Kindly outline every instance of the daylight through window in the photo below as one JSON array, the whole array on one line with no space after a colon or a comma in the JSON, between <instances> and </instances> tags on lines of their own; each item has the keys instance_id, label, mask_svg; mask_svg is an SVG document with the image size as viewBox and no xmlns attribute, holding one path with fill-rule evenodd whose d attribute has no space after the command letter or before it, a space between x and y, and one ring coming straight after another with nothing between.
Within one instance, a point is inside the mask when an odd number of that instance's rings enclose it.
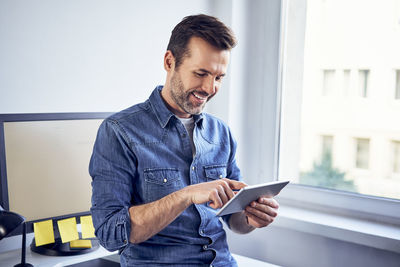
<instances>
[{"instance_id":1,"label":"daylight through window","mask_svg":"<svg viewBox=\"0 0 400 267\"><path fill-rule=\"evenodd\" d=\"M367 195L400 199L400 100L400 19L395 11L398 0L377 1L346 0L308 0L307 4L302 83L293 83L289 89L294 87L302 93L298 98L300 112L284 112L283 128L299 124L299 133L289 132L282 135L288 145L281 150L281 163L280 176L290 176L295 183L354 192ZM288 103L289 94L283 94L283 104ZM284 73L285 85L291 77ZM295 141L299 135L298 148Z\"/></svg>"}]
</instances>

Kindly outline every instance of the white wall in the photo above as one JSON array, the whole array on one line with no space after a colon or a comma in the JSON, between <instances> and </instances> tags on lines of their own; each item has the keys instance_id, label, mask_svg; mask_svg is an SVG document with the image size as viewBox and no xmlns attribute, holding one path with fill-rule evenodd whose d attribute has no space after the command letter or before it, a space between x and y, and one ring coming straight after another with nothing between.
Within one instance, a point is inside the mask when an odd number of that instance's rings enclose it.
<instances>
[{"instance_id":1,"label":"white wall","mask_svg":"<svg viewBox=\"0 0 400 267\"><path fill-rule=\"evenodd\" d=\"M231 252L266 261L280 266L289 267L376 267L380 266L391 267L398 267L400 262L400 254L357 244L334 239L285 228L277 227L272 224L267 228L256 230L245 237L228 231L228 238Z\"/></svg>"},{"instance_id":2,"label":"white wall","mask_svg":"<svg viewBox=\"0 0 400 267\"><path fill-rule=\"evenodd\" d=\"M119 0L115 1L81 0L60 1L46 0L27 1L21 0L2 0L0 6L0 113L51 112L116 111L146 99L155 86L164 82L163 58L172 28L187 14L210 13L210 0L191 1L179 0L159 1L155 0L137 1Z\"/></svg>"}]
</instances>

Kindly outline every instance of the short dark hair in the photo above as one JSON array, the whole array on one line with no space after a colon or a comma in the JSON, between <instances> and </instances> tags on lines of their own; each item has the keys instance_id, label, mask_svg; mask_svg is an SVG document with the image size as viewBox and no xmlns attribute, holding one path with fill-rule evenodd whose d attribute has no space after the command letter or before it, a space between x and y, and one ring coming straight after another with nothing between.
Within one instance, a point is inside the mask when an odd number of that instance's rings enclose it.
<instances>
[{"instance_id":1,"label":"short dark hair","mask_svg":"<svg viewBox=\"0 0 400 267\"><path fill-rule=\"evenodd\" d=\"M175 67L178 68L182 62L184 57L189 55L187 45L191 37L199 37L218 49L225 50L231 50L236 44L236 39L231 29L229 28L215 17L203 14L184 17L180 23L176 25L172 32L167 49L171 51L176 60Z\"/></svg>"}]
</instances>

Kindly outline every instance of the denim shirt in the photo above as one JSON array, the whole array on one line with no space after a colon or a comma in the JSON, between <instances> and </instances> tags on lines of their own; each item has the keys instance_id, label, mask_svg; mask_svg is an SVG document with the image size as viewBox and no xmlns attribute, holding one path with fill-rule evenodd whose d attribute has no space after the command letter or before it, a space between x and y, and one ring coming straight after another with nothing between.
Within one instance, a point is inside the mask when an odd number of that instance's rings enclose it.
<instances>
[{"instance_id":1,"label":"denim shirt","mask_svg":"<svg viewBox=\"0 0 400 267\"><path fill-rule=\"evenodd\" d=\"M236 263L229 251L223 226L216 213L207 203L200 205L191 205L171 223L157 234L145 241L138 244L128 243L131 230L130 222L129 207L156 201L169 194L190 185L215 180L224 177L239 180L241 175L235 159L236 144L229 129L222 121L205 113L194 116L194 128L193 137L196 153L193 157L190 138L184 126L174 114L168 110L160 94L163 86L159 86L152 93L148 100L115 114L104 120L99 129L90 162L89 171L92 178L92 205L91 210L96 235L102 246L111 251L119 250L121 257L121 266L234 266ZM222 218L228 223L229 216Z\"/></svg>"}]
</instances>

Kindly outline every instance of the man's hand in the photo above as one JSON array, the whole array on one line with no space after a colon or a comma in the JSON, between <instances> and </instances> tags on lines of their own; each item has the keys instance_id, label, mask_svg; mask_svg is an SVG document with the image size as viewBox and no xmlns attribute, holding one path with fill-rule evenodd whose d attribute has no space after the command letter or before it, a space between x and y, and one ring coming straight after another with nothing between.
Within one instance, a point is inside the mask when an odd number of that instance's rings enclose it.
<instances>
[{"instance_id":1,"label":"man's hand","mask_svg":"<svg viewBox=\"0 0 400 267\"><path fill-rule=\"evenodd\" d=\"M213 181L191 185L183 189L190 196L191 204L202 204L210 201L210 206L215 209L220 208L232 198L235 194L233 190L238 190L248 185L245 184L245 183L224 178Z\"/></svg>"},{"instance_id":2,"label":"man's hand","mask_svg":"<svg viewBox=\"0 0 400 267\"><path fill-rule=\"evenodd\" d=\"M273 222L274 218L278 215L277 210L279 208L279 204L275 199L267 197L261 197L256 201L251 202L249 206L247 206L245 210L245 214L248 219L248 224L253 227L258 228L264 227L268 225Z\"/></svg>"},{"instance_id":3,"label":"man's hand","mask_svg":"<svg viewBox=\"0 0 400 267\"><path fill-rule=\"evenodd\" d=\"M211 201L210 207L217 208L222 207L222 206L234 196L233 190L239 190L247 185L243 183L225 178L210 182L207 182L188 186L182 189L168 195L158 200L145 204L133 206L129 208L131 223L130 242L136 244L144 241L161 231L163 229L175 219L188 207L192 204L201 204Z\"/></svg>"}]
</instances>

